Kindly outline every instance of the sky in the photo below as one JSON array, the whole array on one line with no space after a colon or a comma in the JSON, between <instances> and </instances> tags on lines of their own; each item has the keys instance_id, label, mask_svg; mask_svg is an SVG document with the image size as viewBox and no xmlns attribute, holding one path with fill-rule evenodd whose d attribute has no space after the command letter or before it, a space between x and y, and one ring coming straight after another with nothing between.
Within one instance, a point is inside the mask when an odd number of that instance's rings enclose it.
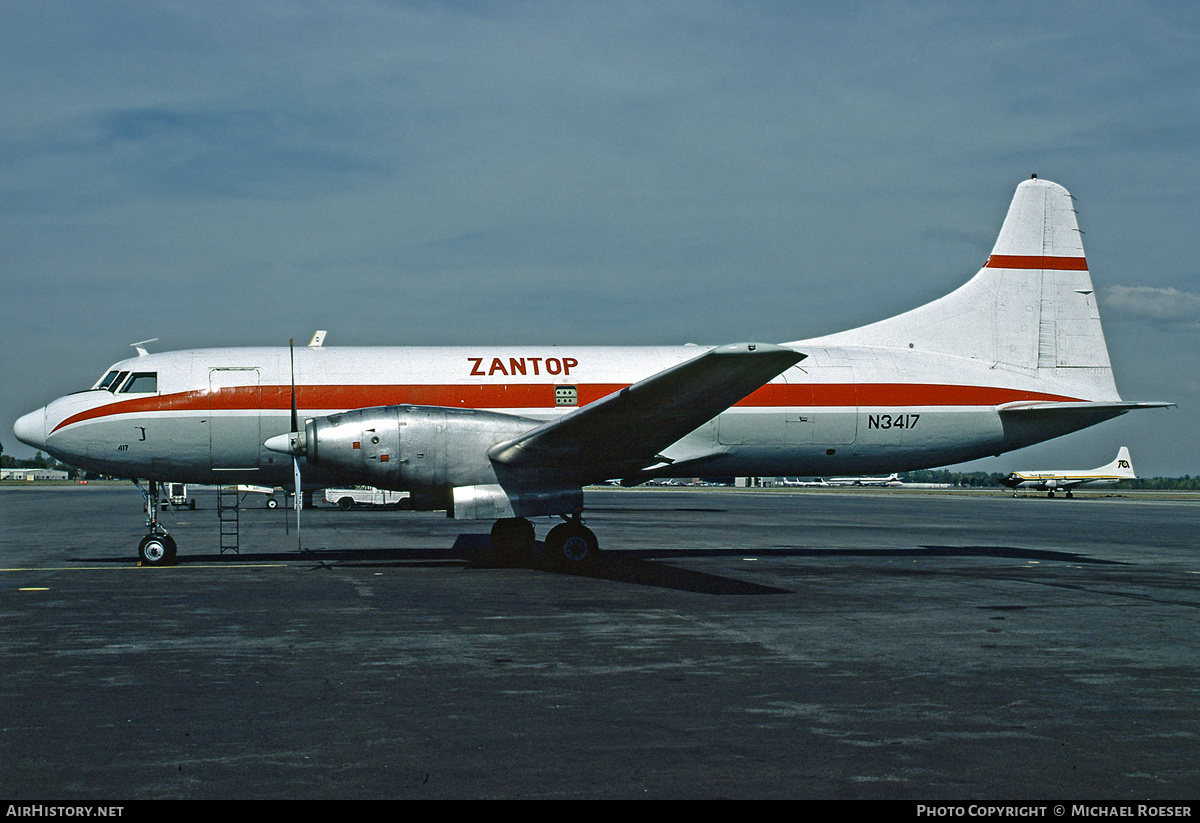
<instances>
[{"instance_id":1,"label":"sky","mask_svg":"<svg viewBox=\"0 0 1200 823\"><path fill-rule=\"evenodd\" d=\"M6 455L33 456L11 433L14 419L64 394L88 387L135 342L158 337L151 350L306 342L317 329L329 330L325 345L658 344L801 340L883 319L939 297L969 279L987 259L1017 184L1035 173L1073 193L1119 389L1126 400L1175 401L1177 408L1133 413L1069 437L957 468L988 471L1099 466L1128 444L1140 476L1200 475L1200 253L1200 5L1190 2L522 2L323 2L73 2L0 0L0 439Z\"/></svg>"}]
</instances>

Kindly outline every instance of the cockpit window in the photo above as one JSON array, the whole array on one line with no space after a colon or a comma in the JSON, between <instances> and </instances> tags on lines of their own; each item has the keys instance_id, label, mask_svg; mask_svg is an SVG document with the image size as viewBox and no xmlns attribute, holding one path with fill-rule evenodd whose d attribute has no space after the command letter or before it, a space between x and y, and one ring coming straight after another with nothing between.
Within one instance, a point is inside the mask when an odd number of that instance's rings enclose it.
<instances>
[{"instance_id":1,"label":"cockpit window","mask_svg":"<svg viewBox=\"0 0 1200 823\"><path fill-rule=\"evenodd\" d=\"M121 389L121 393L157 393L157 373L147 372L135 372L130 376L128 380Z\"/></svg>"},{"instance_id":2,"label":"cockpit window","mask_svg":"<svg viewBox=\"0 0 1200 823\"><path fill-rule=\"evenodd\" d=\"M114 379L109 383L107 388L111 392L116 393L119 388L124 384L130 372L126 371L119 371Z\"/></svg>"},{"instance_id":3,"label":"cockpit window","mask_svg":"<svg viewBox=\"0 0 1200 823\"><path fill-rule=\"evenodd\" d=\"M95 387L95 389L107 390L111 390L112 385L119 374L119 370L112 370L105 375Z\"/></svg>"}]
</instances>

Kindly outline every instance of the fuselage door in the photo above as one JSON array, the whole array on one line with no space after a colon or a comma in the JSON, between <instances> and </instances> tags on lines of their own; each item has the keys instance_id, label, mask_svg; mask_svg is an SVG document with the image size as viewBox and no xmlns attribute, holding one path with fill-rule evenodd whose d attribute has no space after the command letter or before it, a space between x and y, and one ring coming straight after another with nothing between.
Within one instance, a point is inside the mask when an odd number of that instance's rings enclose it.
<instances>
[{"instance_id":1,"label":"fuselage door","mask_svg":"<svg viewBox=\"0 0 1200 823\"><path fill-rule=\"evenodd\" d=\"M257 470L260 465L262 442L260 427L261 402L260 391L260 373L258 368L210 368L208 403L209 415L211 468L215 470Z\"/></svg>"}]
</instances>

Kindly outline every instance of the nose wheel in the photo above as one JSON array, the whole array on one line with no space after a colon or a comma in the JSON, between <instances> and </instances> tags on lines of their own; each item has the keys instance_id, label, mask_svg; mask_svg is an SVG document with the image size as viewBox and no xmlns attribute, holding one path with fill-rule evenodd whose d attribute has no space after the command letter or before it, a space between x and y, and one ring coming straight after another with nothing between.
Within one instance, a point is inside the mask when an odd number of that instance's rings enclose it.
<instances>
[{"instance_id":1,"label":"nose wheel","mask_svg":"<svg viewBox=\"0 0 1200 823\"><path fill-rule=\"evenodd\" d=\"M143 538L138 547L139 560L143 565L154 566L163 566L172 564L176 556L176 544L173 538L167 534L158 534L152 533Z\"/></svg>"}]
</instances>

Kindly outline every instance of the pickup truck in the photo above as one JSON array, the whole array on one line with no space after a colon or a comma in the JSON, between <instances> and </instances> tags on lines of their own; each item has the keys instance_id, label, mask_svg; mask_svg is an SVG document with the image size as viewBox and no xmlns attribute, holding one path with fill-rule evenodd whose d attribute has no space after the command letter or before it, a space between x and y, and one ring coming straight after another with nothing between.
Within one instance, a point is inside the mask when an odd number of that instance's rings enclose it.
<instances>
[{"instance_id":1,"label":"pickup truck","mask_svg":"<svg viewBox=\"0 0 1200 823\"><path fill-rule=\"evenodd\" d=\"M408 492L402 492L383 490L371 487L362 486L351 488L330 488L325 490L325 501L336 505L346 512L358 506L386 506L396 508L406 508L410 505Z\"/></svg>"}]
</instances>

